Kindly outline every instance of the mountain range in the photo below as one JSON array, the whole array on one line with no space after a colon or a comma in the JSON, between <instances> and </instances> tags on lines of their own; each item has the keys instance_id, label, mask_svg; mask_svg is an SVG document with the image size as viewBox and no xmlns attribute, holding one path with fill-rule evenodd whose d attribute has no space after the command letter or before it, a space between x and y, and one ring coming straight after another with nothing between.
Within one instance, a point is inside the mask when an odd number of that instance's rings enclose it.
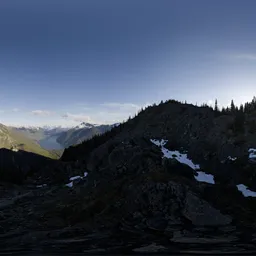
<instances>
[{"instance_id":1,"label":"mountain range","mask_svg":"<svg viewBox=\"0 0 256 256\"><path fill-rule=\"evenodd\" d=\"M71 128L70 127L52 126L32 127L34 126L10 127L14 130L22 134L26 137L35 141L43 148L47 150L60 150L70 146L78 144L85 140L89 139L96 135L98 135L107 131L118 124L109 125L105 125L93 124L83 122L76 126Z\"/></svg>"},{"instance_id":2,"label":"mountain range","mask_svg":"<svg viewBox=\"0 0 256 256\"><path fill-rule=\"evenodd\" d=\"M44 149L35 141L29 138L20 132L19 132L15 129L6 126L2 124L0 124L0 148L4 148L14 150L12 151L22 150L35 153L41 155L49 157L52 157L52 154L48 151Z\"/></svg>"},{"instance_id":3,"label":"mountain range","mask_svg":"<svg viewBox=\"0 0 256 256\"><path fill-rule=\"evenodd\" d=\"M118 125L119 124L107 125L98 125L87 123L81 123L80 125L68 130L63 132L58 136L56 141L65 147L65 148L70 146L79 144L86 140L90 139L91 138L96 135L99 135L109 130Z\"/></svg>"},{"instance_id":4,"label":"mountain range","mask_svg":"<svg viewBox=\"0 0 256 256\"><path fill-rule=\"evenodd\" d=\"M55 136L60 134L61 132L66 131L70 129L69 127L53 126L21 126L19 127L10 127L13 129L23 134L27 137L37 141L39 142L40 140L44 139L49 136Z\"/></svg>"},{"instance_id":5,"label":"mountain range","mask_svg":"<svg viewBox=\"0 0 256 256\"><path fill-rule=\"evenodd\" d=\"M66 148L60 160L36 159L37 155L27 155L27 153L2 150L0 159L14 159L15 166L11 163L13 171L10 175L8 170L0 170L2 181L0 188L1 201L0 236L0 250L11 248L15 250L26 249L54 252L67 251L89 253L157 253L203 253L207 249L219 253L230 251L234 252L255 251L256 227L256 115L256 99L240 108L233 106L221 110L204 105L200 107L171 100L150 106L138 113L135 117L77 145ZM20 153L32 161L23 161Z\"/></svg>"}]
</instances>

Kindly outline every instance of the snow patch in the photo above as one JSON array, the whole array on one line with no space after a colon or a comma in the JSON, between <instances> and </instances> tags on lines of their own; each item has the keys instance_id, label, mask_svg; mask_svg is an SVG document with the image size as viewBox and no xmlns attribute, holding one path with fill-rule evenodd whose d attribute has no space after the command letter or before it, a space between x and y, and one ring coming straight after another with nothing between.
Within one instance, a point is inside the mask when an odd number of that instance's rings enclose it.
<instances>
[{"instance_id":1,"label":"snow patch","mask_svg":"<svg viewBox=\"0 0 256 256\"><path fill-rule=\"evenodd\" d=\"M234 157L228 156L228 160L234 161L237 160L237 157Z\"/></svg>"},{"instance_id":2,"label":"snow patch","mask_svg":"<svg viewBox=\"0 0 256 256\"><path fill-rule=\"evenodd\" d=\"M85 178L88 174L87 172L84 172L84 176L75 176L70 178L69 180L72 181L79 179L81 179Z\"/></svg>"},{"instance_id":3,"label":"snow patch","mask_svg":"<svg viewBox=\"0 0 256 256\"><path fill-rule=\"evenodd\" d=\"M251 147L248 151L249 153L249 159L253 159L256 160L256 149L252 148Z\"/></svg>"},{"instance_id":4,"label":"snow patch","mask_svg":"<svg viewBox=\"0 0 256 256\"><path fill-rule=\"evenodd\" d=\"M94 127L99 126L99 125L92 124L83 122L82 123L76 126L75 129L86 129L84 128L90 129Z\"/></svg>"},{"instance_id":5,"label":"snow patch","mask_svg":"<svg viewBox=\"0 0 256 256\"><path fill-rule=\"evenodd\" d=\"M177 150L172 151L165 148L164 146L167 142L167 140L159 140L151 139L150 141L154 144L160 147L161 147L162 152L164 157L171 159L169 158L174 158L181 163L186 165L195 170L196 170L200 169L200 165L196 164L193 163L191 159L188 158L187 154L183 153L182 153ZM197 176L194 176L197 181L199 182L203 182L211 184L215 184L214 177L214 176L210 174L206 174L206 173L201 171L197 171Z\"/></svg>"},{"instance_id":6,"label":"snow patch","mask_svg":"<svg viewBox=\"0 0 256 256\"><path fill-rule=\"evenodd\" d=\"M194 176L197 181L201 182L205 182L211 184L215 184L214 177L214 176L210 174L206 174L205 172L199 171L196 173L199 175L195 176Z\"/></svg>"},{"instance_id":7,"label":"snow patch","mask_svg":"<svg viewBox=\"0 0 256 256\"><path fill-rule=\"evenodd\" d=\"M79 176L76 176L72 177L68 180L72 181L77 179L81 179L83 177Z\"/></svg>"},{"instance_id":8,"label":"snow patch","mask_svg":"<svg viewBox=\"0 0 256 256\"><path fill-rule=\"evenodd\" d=\"M64 185L70 188L74 187L73 186L73 181L72 181L69 183Z\"/></svg>"},{"instance_id":9,"label":"snow patch","mask_svg":"<svg viewBox=\"0 0 256 256\"><path fill-rule=\"evenodd\" d=\"M150 141L157 146L162 146L162 147L169 141L165 140L162 140L164 139L160 140L152 139Z\"/></svg>"},{"instance_id":10,"label":"snow patch","mask_svg":"<svg viewBox=\"0 0 256 256\"><path fill-rule=\"evenodd\" d=\"M71 188L75 185L74 184L73 181L79 179L85 179L83 178L87 177L88 173L86 172L84 172L84 176L78 176L80 175L76 176L70 177L69 181L70 179L70 183L64 185Z\"/></svg>"},{"instance_id":11,"label":"snow patch","mask_svg":"<svg viewBox=\"0 0 256 256\"><path fill-rule=\"evenodd\" d=\"M243 184L239 184L238 186L237 184L237 188L241 193L242 191L243 196L246 197L256 197L256 192L249 190L248 187Z\"/></svg>"},{"instance_id":12,"label":"snow patch","mask_svg":"<svg viewBox=\"0 0 256 256\"><path fill-rule=\"evenodd\" d=\"M174 158L181 163L184 164L188 165L189 167L195 170L198 169L200 169L200 166L196 164L193 163L192 160L190 160L187 156L187 154L180 153L179 151L175 150L176 151L171 151L163 147L162 150L162 151L164 155L164 157L169 158Z\"/></svg>"},{"instance_id":13,"label":"snow patch","mask_svg":"<svg viewBox=\"0 0 256 256\"><path fill-rule=\"evenodd\" d=\"M169 158L174 158L181 163L188 165L191 168L195 170L198 169L200 169L200 166L196 164L195 164L188 158L187 154L183 153L178 152L180 151L174 150L176 151L171 151L165 148L164 146L167 142L167 140L157 140L151 139L151 142L158 146L161 146L161 149L164 156L162 156L171 159Z\"/></svg>"}]
</instances>

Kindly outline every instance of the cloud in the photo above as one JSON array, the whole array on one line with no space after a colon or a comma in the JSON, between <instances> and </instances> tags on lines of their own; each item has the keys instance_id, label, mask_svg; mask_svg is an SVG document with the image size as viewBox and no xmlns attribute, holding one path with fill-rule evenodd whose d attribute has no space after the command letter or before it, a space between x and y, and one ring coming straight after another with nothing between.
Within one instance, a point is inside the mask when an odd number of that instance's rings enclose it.
<instances>
[{"instance_id":1,"label":"cloud","mask_svg":"<svg viewBox=\"0 0 256 256\"><path fill-rule=\"evenodd\" d=\"M77 122L87 122L92 123L93 121L90 116L89 116L85 114L75 114L67 113L63 115L62 114L62 118L70 120Z\"/></svg>"},{"instance_id":2,"label":"cloud","mask_svg":"<svg viewBox=\"0 0 256 256\"><path fill-rule=\"evenodd\" d=\"M214 101L212 100L208 100L207 103L207 105L211 105L209 106L213 105Z\"/></svg>"},{"instance_id":3,"label":"cloud","mask_svg":"<svg viewBox=\"0 0 256 256\"><path fill-rule=\"evenodd\" d=\"M112 102L108 103L105 103L101 104L101 106L109 108L113 110L119 110L125 112L130 112L134 113L141 109L143 106L143 108L150 105L150 103L147 103L143 105L139 105L131 103L121 103Z\"/></svg>"},{"instance_id":4,"label":"cloud","mask_svg":"<svg viewBox=\"0 0 256 256\"><path fill-rule=\"evenodd\" d=\"M45 110L35 110L30 112L34 115L41 116L48 116L53 114L53 112Z\"/></svg>"},{"instance_id":5,"label":"cloud","mask_svg":"<svg viewBox=\"0 0 256 256\"><path fill-rule=\"evenodd\" d=\"M100 104L103 106L112 108L127 109L138 109L141 107L135 104L129 103L116 103L112 102L110 103L106 103Z\"/></svg>"},{"instance_id":6,"label":"cloud","mask_svg":"<svg viewBox=\"0 0 256 256\"><path fill-rule=\"evenodd\" d=\"M256 54L235 54L230 56L235 59L245 60L256 61Z\"/></svg>"},{"instance_id":7,"label":"cloud","mask_svg":"<svg viewBox=\"0 0 256 256\"><path fill-rule=\"evenodd\" d=\"M80 107L81 112L79 113L74 112L72 113L68 112L60 116L64 119L69 122L85 122L97 124L112 124L117 122L121 122L127 120L130 116L134 116L143 106L143 108L151 104L147 103L143 105L139 105L131 103L108 102L106 103L90 105L89 107Z\"/></svg>"},{"instance_id":8,"label":"cloud","mask_svg":"<svg viewBox=\"0 0 256 256\"><path fill-rule=\"evenodd\" d=\"M17 108L13 108L12 111L15 112L19 112L21 110Z\"/></svg>"}]
</instances>

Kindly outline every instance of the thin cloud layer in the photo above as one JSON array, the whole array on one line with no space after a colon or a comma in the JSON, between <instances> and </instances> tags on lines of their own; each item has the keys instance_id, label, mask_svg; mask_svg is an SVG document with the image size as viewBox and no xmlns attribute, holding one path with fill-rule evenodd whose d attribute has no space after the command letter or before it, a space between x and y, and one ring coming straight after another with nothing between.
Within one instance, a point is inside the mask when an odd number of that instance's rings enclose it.
<instances>
[{"instance_id":1,"label":"thin cloud layer","mask_svg":"<svg viewBox=\"0 0 256 256\"><path fill-rule=\"evenodd\" d=\"M256 54L235 54L230 56L233 57L231 58L242 60L256 61Z\"/></svg>"},{"instance_id":2,"label":"thin cloud layer","mask_svg":"<svg viewBox=\"0 0 256 256\"><path fill-rule=\"evenodd\" d=\"M130 110L138 109L141 107L135 104L129 103L116 103L112 102L110 103L105 103L101 104L102 106L115 109Z\"/></svg>"},{"instance_id":3,"label":"thin cloud layer","mask_svg":"<svg viewBox=\"0 0 256 256\"><path fill-rule=\"evenodd\" d=\"M62 115L61 117L66 120L70 122L70 121L75 122L86 122L98 124L112 124L118 122L122 122L128 119L130 117L128 116L133 116L143 107L145 107L149 105L149 103L143 105L139 105L131 103L126 103L111 102L107 103L103 103L98 105L94 105L86 107L82 107L83 113L72 113L68 112Z\"/></svg>"},{"instance_id":4,"label":"thin cloud layer","mask_svg":"<svg viewBox=\"0 0 256 256\"><path fill-rule=\"evenodd\" d=\"M33 113L31 114L38 116L49 116L53 114L53 112L45 110L35 110L30 112Z\"/></svg>"},{"instance_id":5,"label":"thin cloud layer","mask_svg":"<svg viewBox=\"0 0 256 256\"><path fill-rule=\"evenodd\" d=\"M90 116L83 114L75 114L67 113L63 115L62 114L62 118L64 118L64 119L73 121L78 122L93 122L93 121Z\"/></svg>"}]
</instances>

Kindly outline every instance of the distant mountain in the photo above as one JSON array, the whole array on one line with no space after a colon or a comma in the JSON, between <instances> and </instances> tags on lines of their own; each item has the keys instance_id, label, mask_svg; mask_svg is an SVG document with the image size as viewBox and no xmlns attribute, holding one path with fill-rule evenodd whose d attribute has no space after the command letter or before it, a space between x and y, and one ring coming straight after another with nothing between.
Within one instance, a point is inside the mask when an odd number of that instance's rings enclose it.
<instances>
[{"instance_id":1,"label":"distant mountain","mask_svg":"<svg viewBox=\"0 0 256 256\"><path fill-rule=\"evenodd\" d=\"M52 154L46 150L40 147L40 145L17 130L13 128L0 124L0 148L3 148L10 149L14 151L25 150L23 151L32 152L41 155L49 157L52 157Z\"/></svg>"},{"instance_id":2,"label":"distant mountain","mask_svg":"<svg viewBox=\"0 0 256 256\"><path fill-rule=\"evenodd\" d=\"M10 129L17 132L21 134L29 139L33 140L37 143L43 148L52 152L56 152L53 150L58 150L58 156L63 148L78 144L85 140L90 138L97 134L101 134L109 130L115 126L120 125L118 123L111 125L106 125L94 124L83 122L82 123L72 128L68 127L56 126L28 126L10 127Z\"/></svg>"},{"instance_id":3,"label":"distant mountain","mask_svg":"<svg viewBox=\"0 0 256 256\"><path fill-rule=\"evenodd\" d=\"M110 125L106 125L92 124L83 122L79 125L67 131L62 132L58 138L57 137L57 142L64 146L65 148L74 145L78 144L86 140L91 138L95 135L98 135L110 130L111 129L116 126L119 125L118 123Z\"/></svg>"},{"instance_id":4,"label":"distant mountain","mask_svg":"<svg viewBox=\"0 0 256 256\"><path fill-rule=\"evenodd\" d=\"M55 127L42 127L42 129L46 132L44 133L48 136L55 136L60 134L61 133L66 131L70 129L70 127L65 127L57 126Z\"/></svg>"},{"instance_id":5,"label":"distant mountain","mask_svg":"<svg viewBox=\"0 0 256 256\"><path fill-rule=\"evenodd\" d=\"M64 147L59 144L56 140L56 139L61 133L70 129L70 127L54 126L21 126L17 127L11 127L11 129L16 131L22 134L26 137L33 140L37 143L43 148L47 150L60 150L64 148Z\"/></svg>"},{"instance_id":6,"label":"distant mountain","mask_svg":"<svg viewBox=\"0 0 256 256\"><path fill-rule=\"evenodd\" d=\"M73 128L78 129L88 128L89 129L100 125L94 124L93 124L82 122L82 123L75 127Z\"/></svg>"},{"instance_id":7,"label":"distant mountain","mask_svg":"<svg viewBox=\"0 0 256 256\"><path fill-rule=\"evenodd\" d=\"M70 127L54 126L21 126L17 127L10 127L17 131L22 132L25 136L37 141L44 139L49 136L54 136L59 134L64 131L66 131L70 129Z\"/></svg>"}]
</instances>

